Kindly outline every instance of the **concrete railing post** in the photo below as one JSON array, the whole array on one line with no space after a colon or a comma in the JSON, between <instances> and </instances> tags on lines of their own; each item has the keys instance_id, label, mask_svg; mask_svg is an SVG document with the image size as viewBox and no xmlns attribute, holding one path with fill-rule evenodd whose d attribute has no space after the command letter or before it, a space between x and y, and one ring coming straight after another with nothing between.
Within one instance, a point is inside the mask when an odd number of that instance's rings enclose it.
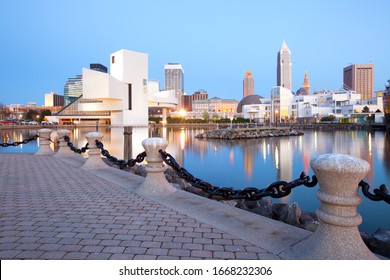
<instances>
[{"instance_id":1,"label":"concrete railing post","mask_svg":"<svg viewBox=\"0 0 390 280\"><path fill-rule=\"evenodd\" d=\"M91 132L86 134L86 138L88 142L88 157L87 161L80 167L86 170L107 168L110 167L106 164L105 164L101 157L101 152L99 148L97 148L96 144L96 140L97 140L101 141L103 137L103 134L98 132Z\"/></svg>"},{"instance_id":2,"label":"concrete railing post","mask_svg":"<svg viewBox=\"0 0 390 280\"><path fill-rule=\"evenodd\" d=\"M58 137L59 138L55 139L59 141L59 147L58 151L54 155L54 157L66 157L73 156L74 154L67 145L67 143L64 139L64 136L70 136L70 130L63 129L57 131Z\"/></svg>"},{"instance_id":3,"label":"concrete railing post","mask_svg":"<svg viewBox=\"0 0 390 280\"><path fill-rule=\"evenodd\" d=\"M53 155L54 153L50 146L50 141L49 141L52 130L50 129L45 129L47 128L38 130L39 140L39 150L34 154L37 155Z\"/></svg>"},{"instance_id":4,"label":"concrete railing post","mask_svg":"<svg viewBox=\"0 0 390 280\"><path fill-rule=\"evenodd\" d=\"M346 259L350 260L355 259L378 259L366 246L361 237L357 226L362 223L362 218L357 211L357 205L361 203L362 199L358 194L358 184L366 175L370 169L370 165L365 161L348 155L340 154L325 154L311 161L311 166L319 182L319 189L317 196L321 202L319 208L316 213L320 223L316 231L308 238L297 244L288 251L284 253L283 257L295 259Z\"/></svg>"},{"instance_id":5,"label":"concrete railing post","mask_svg":"<svg viewBox=\"0 0 390 280\"><path fill-rule=\"evenodd\" d=\"M146 158L147 164L146 168L147 174L144 183L137 189L140 194L156 196L167 195L176 191L176 190L166 179L164 174L165 168L159 150L165 150L168 145L168 140L161 138L148 138L143 141L142 144L145 149L147 155Z\"/></svg>"}]
</instances>

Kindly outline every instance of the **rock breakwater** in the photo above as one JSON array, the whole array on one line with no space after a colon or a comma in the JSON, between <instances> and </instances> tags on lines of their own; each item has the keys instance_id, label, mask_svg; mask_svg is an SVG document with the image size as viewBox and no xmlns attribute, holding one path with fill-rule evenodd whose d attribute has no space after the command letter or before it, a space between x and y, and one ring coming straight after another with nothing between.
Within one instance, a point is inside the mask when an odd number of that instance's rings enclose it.
<instances>
[{"instance_id":1,"label":"rock breakwater","mask_svg":"<svg viewBox=\"0 0 390 280\"><path fill-rule=\"evenodd\" d=\"M237 139L247 139L256 138L271 137L292 136L296 136L303 135L303 132L299 130L287 128L242 128L238 129L217 129L203 132L195 136L195 138L204 139L226 139L230 140Z\"/></svg>"}]
</instances>

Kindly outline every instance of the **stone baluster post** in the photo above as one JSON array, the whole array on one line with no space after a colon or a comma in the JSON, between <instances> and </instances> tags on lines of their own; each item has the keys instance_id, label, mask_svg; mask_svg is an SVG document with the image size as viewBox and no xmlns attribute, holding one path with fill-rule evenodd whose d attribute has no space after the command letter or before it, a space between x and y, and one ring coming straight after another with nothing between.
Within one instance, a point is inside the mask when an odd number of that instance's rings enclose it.
<instances>
[{"instance_id":1,"label":"stone baluster post","mask_svg":"<svg viewBox=\"0 0 390 280\"><path fill-rule=\"evenodd\" d=\"M55 139L59 141L59 149L53 157L67 157L75 155L67 145L67 143L64 139L64 136L70 136L70 130L63 129L57 131L58 137L59 138Z\"/></svg>"},{"instance_id":2,"label":"stone baluster post","mask_svg":"<svg viewBox=\"0 0 390 280\"><path fill-rule=\"evenodd\" d=\"M103 137L103 134L98 132L91 132L86 134L86 138L88 142L88 158L86 162L81 166L81 168L87 170L108 168L109 166L105 163L104 162L101 157L101 152L99 148L97 148L96 144L96 140L97 140L101 141Z\"/></svg>"},{"instance_id":3,"label":"stone baluster post","mask_svg":"<svg viewBox=\"0 0 390 280\"><path fill-rule=\"evenodd\" d=\"M45 128L43 129L38 130L39 140L39 150L34 154L37 155L53 155L54 153L50 146L50 137L52 130L50 129Z\"/></svg>"},{"instance_id":4,"label":"stone baluster post","mask_svg":"<svg viewBox=\"0 0 390 280\"><path fill-rule=\"evenodd\" d=\"M284 258L299 259L346 259L350 260L355 259L378 259L366 246L361 237L357 226L362 223L362 218L357 211L357 205L361 203L362 199L358 194L358 184L366 175L370 169L370 165L365 161L348 155L340 154L325 154L311 161L311 166L319 182L319 189L317 196L321 202L319 208L316 213L320 223L316 231L306 239L297 244L289 250L282 254Z\"/></svg>"},{"instance_id":5,"label":"stone baluster post","mask_svg":"<svg viewBox=\"0 0 390 280\"><path fill-rule=\"evenodd\" d=\"M145 195L152 196L156 196L169 195L177 190L166 180L164 173L165 169L161 156L159 152L160 149L165 150L168 145L168 140L161 138L148 138L143 141L142 144L145 149L147 155L146 158L147 164L146 168L147 174L144 182L138 189L138 193Z\"/></svg>"}]
</instances>

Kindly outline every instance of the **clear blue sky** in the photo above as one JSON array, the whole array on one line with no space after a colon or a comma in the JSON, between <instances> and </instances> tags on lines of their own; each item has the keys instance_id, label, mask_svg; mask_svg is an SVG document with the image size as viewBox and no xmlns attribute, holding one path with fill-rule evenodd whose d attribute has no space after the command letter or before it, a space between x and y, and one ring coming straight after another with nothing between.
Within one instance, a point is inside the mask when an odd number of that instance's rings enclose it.
<instances>
[{"instance_id":1,"label":"clear blue sky","mask_svg":"<svg viewBox=\"0 0 390 280\"><path fill-rule=\"evenodd\" d=\"M173 1L147 0L71 0L63 1L41 0L3 0L0 6L0 59L1 63L0 88L0 102L5 104L35 102L39 105L44 103L44 93L52 91L63 94L63 85L67 79L81 73L83 67L89 67L89 63L102 63L108 67L110 54L121 49L149 53L149 79L160 80L160 87L164 86L164 64L171 62L181 63L185 72L185 90L189 95L201 88L208 91L210 97L233 98L238 100L242 99L242 83L246 70L251 70L255 81L255 92L266 97L270 96L270 90L276 83L276 63L277 53L284 39L292 52L293 74L293 92L303 84L304 71L308 71L312 90L329 89L339 89L342 85L342 69L351 63L375 63L375 90L381 90L390 76L390 22L389 18L390 0L305 1L301 0L290 1L284 0L275 1L255 0L238 1L220 0Z\"/></svg>"}]
</instances>

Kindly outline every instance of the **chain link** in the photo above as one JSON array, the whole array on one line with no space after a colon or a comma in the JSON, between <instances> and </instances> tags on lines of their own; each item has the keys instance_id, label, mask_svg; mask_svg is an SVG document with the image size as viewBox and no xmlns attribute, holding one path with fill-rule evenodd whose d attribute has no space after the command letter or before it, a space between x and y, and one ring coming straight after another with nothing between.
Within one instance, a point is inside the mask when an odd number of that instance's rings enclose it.
<instances>
[{"instance_id":1,"label":"chain link","mask_svg":"<svg viewBox=\"0 0 390 280\"><path fill-rule=\"evenodd\" d=\"M83 146L81 149L80 149L76 147L75 148L72 142L70 142L70 140L69 136L64 136L64 139L66 143L67 141L67 146L70 147L71 150L76 153L80 154L84 153L89 149L88 145L90 144L87 143L84 148Z\"/></svg>"},{"instance_id":2,"label":"chain link","mask_svg":"<svg viewBox=\"0 0 390 280\"><path fill-rule=\"evenodd\" d=\"M204 191L205 192L214 196L218 196L225 200L241 199L250 200L258 200L264 197L280 198L289 195L294 187L303 185L310 188L315 186L318 182L316 176L313 175L310 182L310 176L308 176L303 172L301 173L299 178L290 182L282 181L274 182L264 189L250 188L246 188L239 190L235 190L231 188L223 187L218 187L195 177L184 168L180 166L170 154L160 149L160 154L164 162L171 167L177 174L180 177L195 187Z\"/></svg>"},{"instance_id":3,"label":"chain link","mask_svg":"<svg viewBox=\"0 0 390 280\"><path fill-rule=\"evenodd\" d=\"M7 143L1 143L0 146L3 147L15 146L15 147L20 145L22 144L26 144L37 139L38 139L39 135L35 135L32 137L19 142Z\"/></svg>"},{"instance_id":4,"label":"chain link","mask_svg":"<svg viewBox=\"0 0 390 280\"><path fill-rule=\"evenodd\" d=\"M98 140L96 140L96 146L101 150L101 154L105 157L111 162L116 165L121 169L132 167L137 163L139 163L143 162L146 156L146 152L145 151L137 155L138 156L134 159L129 159L128 161L124 160L117 159L116 157L110 155L110 154L106 149L105 151L104 146L102 142Z\"/></svg>"},{"instance_id":5,"label":"chain link","mask_svg":"<svg viewBox=\"0 0 390 280\"><path fill-rule=\"evenodd\" d=\"M379 188L374 189L372 194L369 190L370 189L370 185L366 182L362 180L362 181L359 182L359 187L361 187L364 195L371 200L376 201L382 201L382 200L389 204L390 204L390 195L388 194L388 190L385 184L380 185Z\"/></svg>"}]
</instances>

